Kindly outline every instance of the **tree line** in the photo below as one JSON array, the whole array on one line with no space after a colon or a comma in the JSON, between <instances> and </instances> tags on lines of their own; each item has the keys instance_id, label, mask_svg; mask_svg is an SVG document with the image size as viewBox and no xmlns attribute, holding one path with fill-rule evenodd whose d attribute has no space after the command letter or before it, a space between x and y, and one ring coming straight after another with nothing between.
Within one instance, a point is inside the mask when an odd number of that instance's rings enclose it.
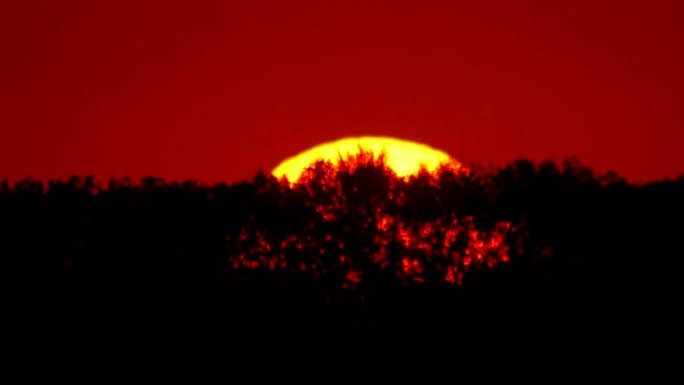
<instances>
[{"instance_id":1,"label":"tree line","mask_svg":"<svg viewBox=\"0 0 684 385\"><path fill-rule=\"evenodd\" d=\"M518 160L498 169L442 169L434 173L422 172L408 179L396 177L380 157L363 154L335 165L318 161L294 185L262 172L242 183L209 185L193 182L168 182L151 176L135 183L127 179L112 180L102 186L92 177L47 182L32 180L0 183L0 282L7 313L3 330L11 335L10 369L35 366L54 370L112 365L129 344L149 338L153 364L165 368L173 361L181 368L254 368L265 363L282 368L337 367L353 357L354 368L367 368L373 357L368 342L377 338L381 354L376 368L411 368L409 358L393 346L404 343L410 351L447 344L455 356L448 359L429 354L414 361L416 368L488 368L572 367L574 361L583 369L678 369L675 356L644 354L661 349L661 341L681 342L681 318L677 310L681 292L684 178L632 186L614 173L599 174L572 159L559 163ZM190 335L223 343L192 359L167 346L167 337L185 349L208 348ZM281 350L301 343L337 358L324 358L312 353L303 362ZM513 347L529 343L538 349L534 357L521 357ZM146 355L131 351L126 368L132 370ZM110 364L85 353L89 349L105 354ZM28 348L28 341L45 348L42 354ZM102 337L99 345L90 340L89 334ZM249 351L263 358L249 361ZM365 347L360 354L349 342ZM582 352L573 362L573 348ZM185 358L175 362L171 351ZM236 352L224 346L241 346ZM230 364L218 359L228 355Z\"/></svg>"}]
</instances>

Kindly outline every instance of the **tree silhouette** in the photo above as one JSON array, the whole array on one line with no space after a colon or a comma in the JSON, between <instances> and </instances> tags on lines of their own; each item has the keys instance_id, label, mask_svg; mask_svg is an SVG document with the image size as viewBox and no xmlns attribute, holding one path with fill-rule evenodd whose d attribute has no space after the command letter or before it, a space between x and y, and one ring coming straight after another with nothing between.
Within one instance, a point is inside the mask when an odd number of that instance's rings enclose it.
<instances>
[{"instance_id":1,"label":"tree silhouette","mask_svg":"<svg viewBox=\"0 0 684 385\"><path fill-rule=\"evenodd\" d=\"M684 342L678 305L683 288L681 244L684 178L634 186L612 173L600 175L571 159L561 164L520 160L490 172L448 168L399 179L379 157L364 153L336 164L317 161L294 185L261 172L249 182L209 186L194 182L168 182L151 176L136 183L128 179L111 180L103 187L91 177L45 182L30 180L0 183L0 296L3 306L1 371L81 371L172 372L219 370L250 371L372 370L385 372L522 371L527 370L625 372L682 371L678 355L665 353Z\"/></svg>"}]
</instances>

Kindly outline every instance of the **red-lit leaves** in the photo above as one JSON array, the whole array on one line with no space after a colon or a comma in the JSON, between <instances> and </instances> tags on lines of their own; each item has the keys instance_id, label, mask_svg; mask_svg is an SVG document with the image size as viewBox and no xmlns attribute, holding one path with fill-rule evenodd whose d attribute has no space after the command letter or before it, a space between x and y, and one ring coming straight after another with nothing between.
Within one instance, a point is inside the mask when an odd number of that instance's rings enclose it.
<instances>
[{"instance_id":1,"label":"red-lit leaves","mask_svg":"<svg viewBox=\"0 0 684 385\"><path fill-rule=\"evenodd\" d=\"M331 163L317 162L293 185L272 180L270 188L264 188L263 198L268 201L268 210L262 209L245 224L235 237L228 239L230 265L235 269L263 269L310 274L314 277L337 280L343 288L354 289L373 280L397 280L404 283L461 285L465 273L472 269L493 268L498 264L510 261L508 240L515 230L509 222L486 219L487 225L478 224L475 215L457 213L458 203L453 199L467 199L471 191L482 187L467 169L442 169L433 174L424 171L409 179L399 178L378 159L367 153L343 161L335 168Z\"/></svg>"}]
</instances>

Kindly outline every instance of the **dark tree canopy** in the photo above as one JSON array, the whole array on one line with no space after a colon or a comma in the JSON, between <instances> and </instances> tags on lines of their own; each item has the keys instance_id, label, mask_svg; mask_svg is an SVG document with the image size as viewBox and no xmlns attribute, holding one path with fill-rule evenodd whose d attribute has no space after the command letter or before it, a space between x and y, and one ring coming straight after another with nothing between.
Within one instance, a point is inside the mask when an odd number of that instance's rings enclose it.
<instances>
[{"instance_id":1,"label":"dark tree canopy","mask_svg":"<svg viewBox=\"0 0 684 385\"><path fill-rule=\"evenodd\" d=\"M168 182L151 176L136 183L123 178L100 185L91 177L45 182L29 180L0 184L0 287L5 308L2 370L19 371L39 368L53 372L88 369L134 371L255 370L265 365L277 371L324 370L430 371L483 370L517 371L530 369L640 372L654 370L682 370L678 358L663 353L662 340L681 347L683 318L677 312L681 287L684 179L632 186L613 173L598 175L573 159L560 163L519 160L498 170L443 169L434 174L423 172L409 179L397 178L380 159L363 153L337 167L325 162L315 163L295 185L262 173L249 182L208 186L194 182ZM303 347L308 353L296 357L292 352ZM533 354L521 355L520 345Z\"/></svg>"}]
</instances>

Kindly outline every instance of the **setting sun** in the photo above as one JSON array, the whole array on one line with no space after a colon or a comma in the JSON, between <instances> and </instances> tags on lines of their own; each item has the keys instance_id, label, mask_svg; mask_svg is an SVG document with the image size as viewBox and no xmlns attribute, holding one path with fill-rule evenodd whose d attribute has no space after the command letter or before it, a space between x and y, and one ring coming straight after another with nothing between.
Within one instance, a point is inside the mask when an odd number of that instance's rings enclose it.
<instances>
[{"instance_id":1,"label":"setting sun","mask_svg":"<svg viewBox=\"0 0 684 385\"><path fill-rule=\"evenodd\" d=\"M417 173L423 166L429 171L433 171L443 164L460 167L460 163L455 160L445 153L423 144L389 137L379 137L365 136L363 137L350 137L331 142L326 142L311 148L281 162L272 172L278 178L285 176L291 183L297 180L305 169L318 160L324 160L337 164L341 158L357 155L361 151L368 151L376 155L384 154L386 163L400 178Z\"/></svg>"}]
</instances>

